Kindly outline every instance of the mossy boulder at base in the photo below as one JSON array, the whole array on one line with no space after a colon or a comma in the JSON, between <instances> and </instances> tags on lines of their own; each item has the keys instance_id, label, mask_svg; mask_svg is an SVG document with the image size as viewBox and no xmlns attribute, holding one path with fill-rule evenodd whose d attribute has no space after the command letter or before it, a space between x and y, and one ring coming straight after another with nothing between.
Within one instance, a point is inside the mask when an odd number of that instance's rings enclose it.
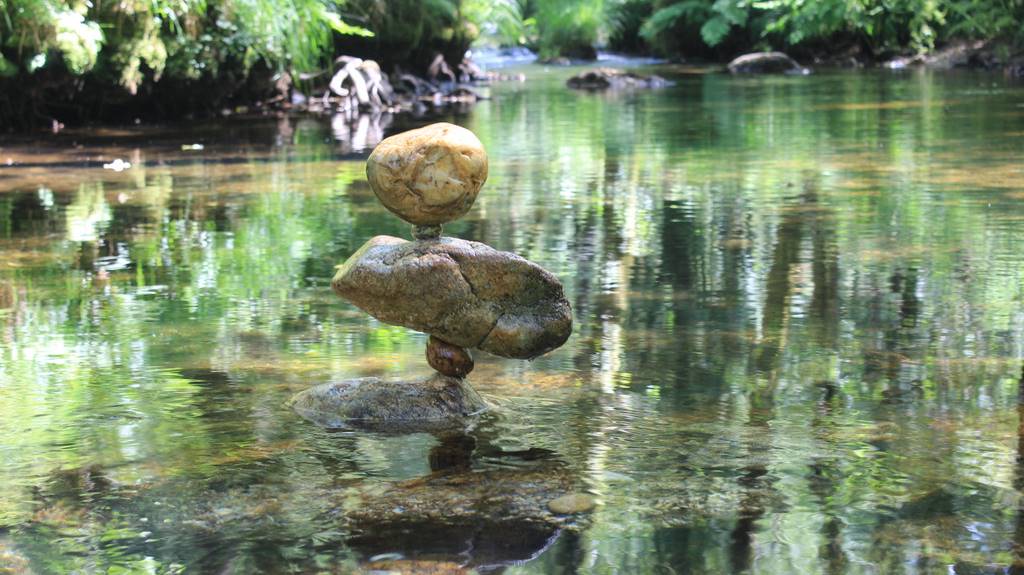
<instances>
[{"instance_id":1,"label":"mossy boulder at base","mask_svg":"<svg viewBox=\"0 0 1024 575\"><path fill-rule=\"evenodd\" d=\"M757 52L740 56L731 61L727 66L730 73L735 74L788 74L801 75L808 74L810 70L802 66L785 53L779 52Z\"/></svg>"},{"instance_id":2,"label":"mossy boulder at base","mask_svg":"<svg viewBox=\"0 0 1024 575\"><path fill-rule=\"evenodd\" d=\"M356 379L319 385L298 393L289 401L289 405L302 417L326 427L375 427L383 425L382 430L404 431L404 426L429 429L436 424L451 424L487 410L487 403L463 379L437 374L425 379L414 381L395 381L374 377Z\"/></svg>"},{"instance_id":3,"label":"mossy boulder at base","mask_svg":"<svg viewBox=\"0 0 1024 575\"><path fill-rule=\"evenodd\" d=\"M335 292L382 322L405 327L429 334L447 343L464 348L476 348L502 357L525 359L534 358L562 345L572 332L572 317L570 305L557 278L536 264L514 254L493 249L485 244L448 237L412 242L389 236L376 236L368 241L339 268L331 284Z\"/></svg>"},{"instance_id":4,"label":"mossy boulder at base","mask_svg":"<svg viewBox=\"0 0 1024 575\"><path fill-rule=\"evenodd\" d=\"M488 175L488 162L486 153L479 139L470 130L447 123L436 123L421 128L407 131L385 139L374 149L367 161L366 172L371 188L384 206L404 220L415 225L437 225L457 219L470 209Z\"/></svg>"}]
</instances>

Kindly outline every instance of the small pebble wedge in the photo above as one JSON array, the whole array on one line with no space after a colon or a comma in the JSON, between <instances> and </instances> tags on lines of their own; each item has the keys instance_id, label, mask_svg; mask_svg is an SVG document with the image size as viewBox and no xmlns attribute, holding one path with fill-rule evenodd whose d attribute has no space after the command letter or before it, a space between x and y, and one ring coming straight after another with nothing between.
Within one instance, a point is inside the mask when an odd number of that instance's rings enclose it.
<instances>
[{"instance_id":1,"label":"small pebble wedge","mask_svg":"<svg viewBox=\"0 0 1024 575\"><path fill-rule=\"evenodd\" d=\"M429 365L437 371L446 376L462 378L469 374L474 369L474 362L468 351L458 346L452 345L431 335L426 350L426 357Z\"/></svg>"},{"instance_id":2,"label":"small pebble wedge","mask_svg":"<svg viewBox=\"0 0 1024 575\"><path fill-rule=\"evenodd\" d=\"M487 404L463 379L436 374L429 378L413 380L388 380L372 377L323 384L301 391L290 399L289 404L301 416L324 427L333 428L357 427L386 429L392 431L426 430L446 427L448 423L459 423L462 419L481 413L487 409Z\"/></svg>"}]
</instances>

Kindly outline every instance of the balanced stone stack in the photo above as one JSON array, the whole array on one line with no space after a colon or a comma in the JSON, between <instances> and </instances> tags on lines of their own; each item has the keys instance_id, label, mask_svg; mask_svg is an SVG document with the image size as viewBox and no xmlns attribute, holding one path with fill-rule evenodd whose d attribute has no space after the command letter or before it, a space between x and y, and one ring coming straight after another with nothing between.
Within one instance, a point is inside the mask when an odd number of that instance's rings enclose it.
<instances>
[{"instance_id":1,"label":"balanced stone stack","mask_svg":"<svg viewBox=\"0 0 1024 575\"><path fill-rule=\"evenodd\" d=\"M471 208L488 175L488 159L482 145L472 132L451 124L439 123L389 137L378 145L367 161L367 180L383 206L413 226L413 242L390 236L374 236L340 267L331 284L335 292L380 321L430 334L425 355L429 364L438 374L424 381L408 382L368 378L318 386L297 395L291 403L301 414L328 426L363 422L442 421L462 417L486 408L483 401L464 380L474 367L470 347L508 358L531 359L563 345L572 330L571 310L559 280L541 267L512 253L499 251L481 243L441 236L443 224L461 217Z\"/></svg>"}]
</instances>

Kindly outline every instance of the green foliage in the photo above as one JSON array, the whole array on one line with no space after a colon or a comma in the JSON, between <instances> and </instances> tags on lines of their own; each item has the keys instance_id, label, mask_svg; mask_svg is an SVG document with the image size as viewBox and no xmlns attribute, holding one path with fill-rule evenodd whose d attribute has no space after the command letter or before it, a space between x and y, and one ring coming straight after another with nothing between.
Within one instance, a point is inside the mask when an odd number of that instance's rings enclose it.
<instances>
[{"instance_id":1,"label":"green foliage","mask_svg":"<svg viewBox=\"0 0 1024 575\"><path fill-rule=\"evenodd\" d=\"M346 24L337 13L338 4L333 0L142 0L90 3L79 0L3 0L0 9L0 76L13 76L20 72L30 74L53 66L60 60L67 71L77 76L92 72L102 74L134 92L148 75L157 81L170 65L177 76L194 77L208 71L215 72L223 62L233 58L247 69L260 61L273 70L310 70L330 59L334 34L371 34L367 30Z\"/></svg>"},{"instance_id":2,"label":"green foliage","mask_svg":"<svg viewBox=\"0 0 1024 575\"><path fill-rule=\"evenodd\" d=\"M640 28L651 17L653 10L652 3L648 0L622 0L609 9L609 18L612 28L609 34L609 45L612 49L629 53L637 53L649 51L647 40L640 36Z\"/></svg>"},{"instance_id":3,"label":"green foliage","mask_svg":"<svg viewBox=\"0 0 1024 575\"><path fill-rule=\"evenodd\" d=\"M496 44L500 46L523 46L536 44L538 35L536 17L527 16L530 8L527 0L474 0L467 2L469 6L465 12L468 19L481 27L481 34L483 43Z\"/></svg>"},{"instance_id":4,"label":"green foliage","mask_svg":"<svg viewBox=\"0 0 1024 575\"><path fill-rule=\"evenodd\" d=\"M750 5L746 0L717 0L712 3L702 0L687 0L667 5L658 9L641 28L641 36L653 43L659 42L661 36L674 34L681 23L699 26L700 36L705 44L712 47L718 45L726 38L733 27L746 25L749 17Z\"/></svg>"},{"instance_id":5,"label":"green foliage","mask_svg":"<svg viewBox=\"0 0 1024 575\"><path fill-rule=\"evenodd\" d=\"M422 60L425 52L441 51L464 52L479 35L478 22L475 18L485 17L484 4L491 4L480 0L391 0L384 2L377 0L349 0L346 7L370 30L374 32L378 48L389 56L395 62L407 67L412 64L411 60Z\"/></svg>"},{"instance_id":6,"label":"green foliage","mask_svg":"<svg viewBox=\"0 0 1024 575\"><path fill-rule=\"evenodd\" d=\"M708 7L705 1L699 0L688 0L683 2L678 2L659 9L641 27L641 35L650 41L654 41L658 35L668 32L682 19L689 21L694 21L706 19L708 15Z\"/></svg>"},{"instance_id":7,"label":"green foliage","mask_svg":"<svg viewBox=\"0 0 1024 575\"><path fill-rule=\"evenodd\" d=\"M232 41L244 47L247 65L261 60L278 69L291 68L300 71L309 71L317 68L330 59L334 33L348 34L371 35L369 31L345 24L334 10L333 2L321 0L227 0L221 9L222 17L235 26L234 33L242 36Z\"/></svg>"},{"instance_id":8,"label":"green foliage","mask_svg":"<svg viewBox=\"0 0 1024 575\"><path fill-rule=\"evenodd\" d=\"M463 12L484 31L483 43L511 46L519 45L528 46L538 51L542 59L560 56L587 58L594 56L594 46L603 43L620 28L620 19L624 13L621 8L628 4L642 5L644 1L616 0L468 0L464 3L476 6L476 10Z\"/></svg>"},{"instance_id":9,"label":"green foliage","mask_svg":"<svg viewBox=\"0 0 1024 575\"><path fill-rule=\"evenodd\" d=\"M870 0L862 2L847 2L831 1L811 3L804 3L797 0L770 0L758 3L757 7L771 15L773 22L764 29L766 34L777 33L783 36L788 44L795 45L805 41L826 39L834 35L844 33L859 36L875 52L904 47L908 47L917 51L925 51L934 47L937 39L937 32L945 22L945 11L940 0Z\"/></svg>"},{"instance_id":10,"label":"green foliage","mask_svg":"<svg viewBox=\"0 0 1024 575\"><path fill-rule=\"evenodd\" d=\"M381 60L386 68L424 69L439 51L453 65L474 42L503 46L529 46L543 57L593 58L599 45L620 50L721 59L755 49L799 49L821 53L852 46L879 57L903 52L925 52L957 39L999 39L1009 41L1000 49L1024 43L1024 0L137 0L0 0L0 119L31 117L49 122L46 106L68 109L88 106L72 93L86 89L97 106L143 89L153 95L162 79L188 94L194 81L221 93L198 96L214 110L223 101L271 84L266 77L284 72L311 72L328 68L337 51Z\"/></svg>"},{"instance_id":11,"label":"green foliage","mask_svg":"<svg viewBox=\"0 0 1024 575\"><path fill-rule=\"evenodd\" d=\"M585 56L601 38L606 20L606 0L548 0L537 4L536 11L536 18L538 30L538 48L541 58L561 55L570 56Z\"/></svg>"},{"instance_id":12,"label":"green foliage","mask_svg":"<svg viewBox=\"0 0 1024 575\"><path fill-rule=\"evenodd\" d=\"M948 31L950 35L972 38L983 38L1006 37L1020 41L1024 39L1024 0L950 0L947 7L950 23Z\"/></svg>"},{"instance_id":13,"label":"green foliage","mask_svg":"<svg viewBox=\"0 0 1024 575\"><path fill-rule=\"evenodd\" d=\"M638 32L652 46L666 53L677 49L681 40L697 31L706 48L716 48L735 33L743 38L747 48L759 41L776 48L785 48L808 43L825 42L838 37L857 39L874 53L907 49L923 52L933 49L938 43L958 38L992 38L1022 35L1020 23L1024 17L1024 0L819 0L812 2L804 0L688 0L669 2L650 2L654 10Z\"/></svg>"}]
</instances>

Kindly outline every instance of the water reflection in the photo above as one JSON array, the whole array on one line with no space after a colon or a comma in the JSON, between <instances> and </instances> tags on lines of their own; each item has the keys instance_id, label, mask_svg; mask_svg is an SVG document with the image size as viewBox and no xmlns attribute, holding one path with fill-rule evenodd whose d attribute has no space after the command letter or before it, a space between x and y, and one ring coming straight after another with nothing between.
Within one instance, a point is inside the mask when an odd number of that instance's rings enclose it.
<instances>
[{"instance_id":1,"label":"water reflection","mask_svg":"<svg viewBox=\"0 0 1024 575\"><path fill-rule=\"evenodd\" d=\"M581 94L562 89L563 72L535 69L530 83L494 86L491 99L445 116L229 123L148 134L98 132L58 136L81 140L2 149L0 175L0 384L0 562L46 572L113 569L232 572L491 569L512 573L945 572L1020 572L1022 543L1020 390L1024 387L1024 293L1019 166L1024 126L1017 86L977 90L998 79L969 75L851 73L794 78L677 77L677 86L656 92ZM423 336L378 323L339 301L326 289L335 266L373 234L407 235L407 227L380 208L364 180L362 158L383 135L442 118L477 131L492 155L488 191L450 233L524 254L562 277L577 315L577 331L564 349L530 364L479 356L473 384L499 407L495 415L466 433L394 435L323 430L294 417L283 403L308 385L363 376L424 375ZM550 514L546 501L563 492L592 493L601 504L592 514L566 519ZM118 174L99 167L119 156L134 166Z\"/></svg>"}]
</instances>

